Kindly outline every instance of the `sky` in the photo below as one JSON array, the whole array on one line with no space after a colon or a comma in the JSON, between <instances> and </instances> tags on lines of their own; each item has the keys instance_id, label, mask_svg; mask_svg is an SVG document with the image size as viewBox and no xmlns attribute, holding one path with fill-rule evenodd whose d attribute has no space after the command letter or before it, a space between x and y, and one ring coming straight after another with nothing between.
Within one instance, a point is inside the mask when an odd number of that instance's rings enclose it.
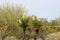
<instances>
[{"instance_id":1,"label":"sky","mask_svg":"<svg viewBox=\"0 0 60 40\"><path fill-rule=\"evenodd\" d=\"M27 9L28 13L28 15L34 15L41 18L47 18L48 20L52 20L56 18L60 17L60 0L0 0L0 5L4 3L5 5L7 3L12 4L13 3L18 5L21 4Z\"/></svg>"}]
</instances>

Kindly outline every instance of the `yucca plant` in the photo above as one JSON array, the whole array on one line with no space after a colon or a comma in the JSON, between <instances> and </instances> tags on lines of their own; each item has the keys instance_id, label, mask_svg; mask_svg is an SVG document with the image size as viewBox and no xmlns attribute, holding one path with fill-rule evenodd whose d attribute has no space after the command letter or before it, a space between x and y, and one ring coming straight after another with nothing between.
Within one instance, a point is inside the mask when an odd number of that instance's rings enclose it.
<instances>
[{"instance_id":1,"label":"yucca plant","mask_svg":"<svg viewBox=\"0 0 60 40\"><path fill-rule=\"evenodd\" d=\"M41 28L42 25L43 27L42 20L41 19L34 16L33 15L33 20L32 21L34 32L35 30L35 35L34 40L37 40L38 35Z\"/></svg>"},{"instance_id":2,"label":"yucca plant","mask_svg":"<svg viewBox=\"0 0 60 40\"><path fill-rule=\"evenodd\" d=\"M23 17L22 15L20 20L19 18L19 22L20 26L23 30L23 40L25 40L25 36L26 37L25 35L26 33L26 29L29 25L29 16L28 18L26 12L24 12Z\"/></svg>"}]
</instances>

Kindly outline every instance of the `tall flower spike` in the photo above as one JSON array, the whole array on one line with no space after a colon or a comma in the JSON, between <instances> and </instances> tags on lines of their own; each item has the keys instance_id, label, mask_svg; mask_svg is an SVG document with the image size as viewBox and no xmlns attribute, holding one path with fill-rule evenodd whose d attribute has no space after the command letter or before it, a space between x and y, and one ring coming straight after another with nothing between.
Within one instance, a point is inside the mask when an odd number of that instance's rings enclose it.
<instances>
[{"instance_id":1,"label":"tall flower spike","mask_svg":"<svg viewBox=\"0 0 60 40\"><path fill-rule=\"evenodd\" d=\"M19 22L21 25L21 20L19 18Z\"/></svg>"},{"instance_id":2,"label":"tall flower spike","mask_svg":"<svg viewBox=\"0 0 60 40\"><path fill-rule=\"evenodd\" d=\"M39 22L41 19L38 18Z\"/></svg>"},{"instance_id":3,"label":"tall flower spike","mask_svg":"<svg viewBox=\"0 0 60 40\"><path fill-rule=\"evenodd\" d=\"M35 20L35 17L33 15L33 20Z\"/></svg>"},{"instance_id":4,"label":"tall flower spike","mask_svg":"<svg viewBox=\"0 0 60 40\"><path fill-rule=\"evenodd\" d=\"M27 17L27 12L24 12L22 18L25 19L23 18Z\"/></svg>"}]
</instances>

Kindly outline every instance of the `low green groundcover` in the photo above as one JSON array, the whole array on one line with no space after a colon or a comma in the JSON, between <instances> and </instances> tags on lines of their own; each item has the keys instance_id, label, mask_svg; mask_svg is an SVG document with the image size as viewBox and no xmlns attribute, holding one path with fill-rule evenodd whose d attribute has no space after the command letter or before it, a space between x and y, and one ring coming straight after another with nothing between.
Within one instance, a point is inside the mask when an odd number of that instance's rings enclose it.
<instances>
[{"instance_id":1,"label":"low green groundcover","mask_svg":"<svg viewBox=\"0 0 60 40\"><path fill-rule=\"evenodd\" d=\"M18 40L16 37L12 36L8 36L4 39L7 40Z\"/></svg>"}]
</instances>

